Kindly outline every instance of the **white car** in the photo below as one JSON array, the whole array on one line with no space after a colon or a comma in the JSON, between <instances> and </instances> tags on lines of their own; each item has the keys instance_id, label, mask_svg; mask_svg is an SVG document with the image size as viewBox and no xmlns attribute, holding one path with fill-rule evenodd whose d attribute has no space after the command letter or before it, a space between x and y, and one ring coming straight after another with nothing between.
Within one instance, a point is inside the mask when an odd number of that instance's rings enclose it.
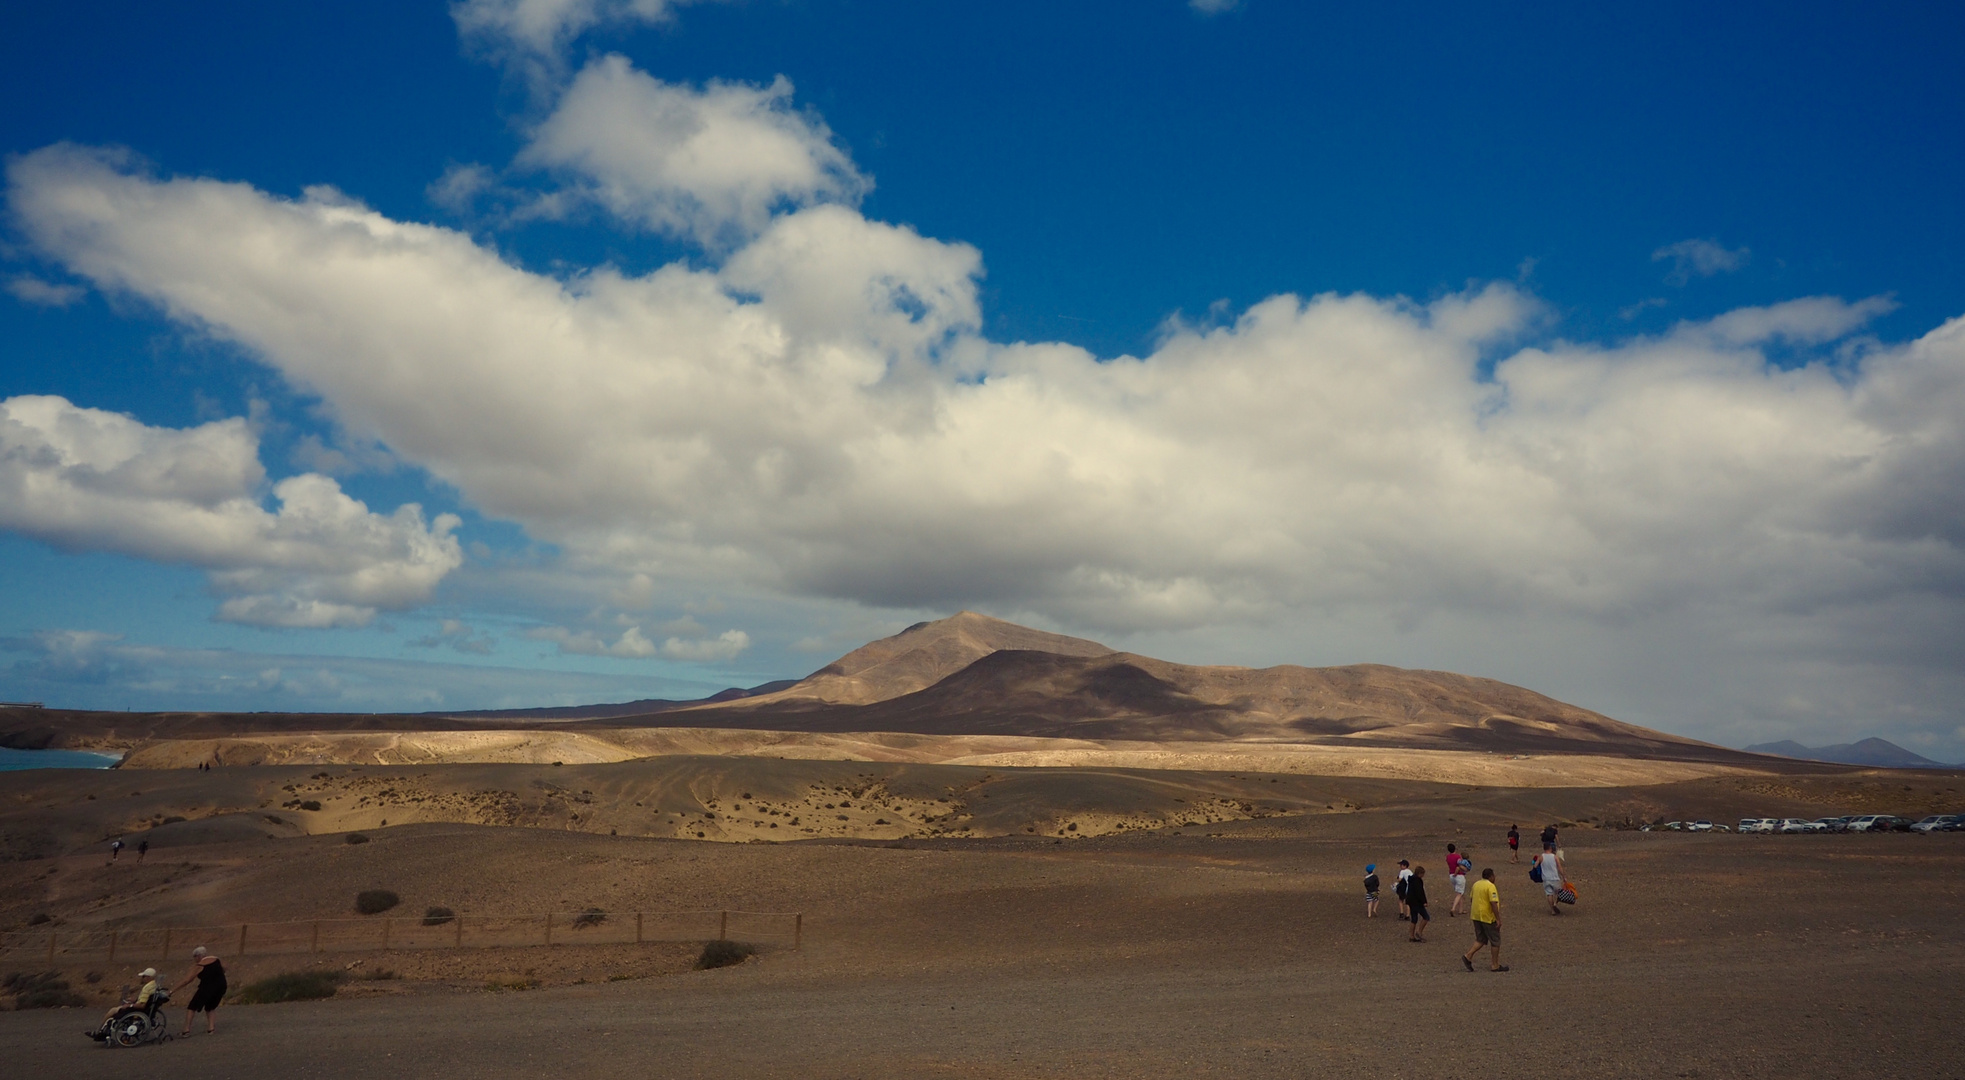
<instances>
[{"instance_id":1,"label":"white car","mask_svg":"<svg viewBox=\"0 0 1965 1080\"><path fill-rule=\"evenodd\" d=\"M1796 818L1789 818L1781 821L1777 830L1782 833L1800 833L1827 832L1827 826L1819 822Z\"/></svg>"},{"instance_id":2,"label":"white car","mask_svg":"<svg viewBox=\"0 0 1965 1080\"><path fill-rule=\"evenodd\" d=\"M1914 823L1910 827L1912 831L1927 834L1940 831L1947 831L1958 821L1959 815L1933 815Z\"/></svg>"},{"instance_id":3,"label":"white car","mask_svg":"<svg viewBox=\"0 0 1965 1080\"><path fill-rule=\"evenodd\" d=\"M1687 824L1685 827L1687 831L1702 832L1713 832L1715 827L1713 821L1702 819Z\"/></svg>"},{"instance_id":4,"label":"white car","mask_svg":"<svg viewBox=\"0 0 1965 1080\"><path fill-rule=\"evenodd\" d=\"M1750 832L1769 831L1762 828L1763 822L1772 819L1744 818L1739 821L1737 832L1744 834Z\"/></svg>"}]
</instances>

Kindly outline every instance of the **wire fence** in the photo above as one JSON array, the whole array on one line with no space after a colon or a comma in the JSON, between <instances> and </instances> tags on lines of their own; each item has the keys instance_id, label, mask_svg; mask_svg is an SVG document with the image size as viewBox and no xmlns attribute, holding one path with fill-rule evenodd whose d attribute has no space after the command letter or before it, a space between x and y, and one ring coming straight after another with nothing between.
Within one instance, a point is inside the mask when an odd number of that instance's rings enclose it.
<instances>
[{"instance_id":1,"label":"wire fence","mask_svg":"<svg viewBox=\"0 0 1965 1080\"><path fill-rule=\"evenodd\" d=\"M511 915L454 914L420 917L367 917L156 928L64 927L0 934L0 962L45 964L51 967L87 960L136 962L163 959L200 944L216 953L233 956L331 952L612 945L737 939L754 943L789 943L794 950L802 946L802 913L755 912L734 910L674 912L608 912L591 910Z\"/></svg>"}]
</instances>

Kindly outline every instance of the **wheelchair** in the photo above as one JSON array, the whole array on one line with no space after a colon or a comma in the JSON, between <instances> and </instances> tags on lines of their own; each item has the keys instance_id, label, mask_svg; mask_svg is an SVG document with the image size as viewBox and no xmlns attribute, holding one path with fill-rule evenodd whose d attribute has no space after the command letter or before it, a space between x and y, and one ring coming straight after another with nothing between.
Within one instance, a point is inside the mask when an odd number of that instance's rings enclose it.
<instances>
[{"instance_id":1,"label":"wheelchair","mask_svg":"<svg viewBox=\"0 0 1965 1080\"><path fill-rule=\"evenodd\" d=\"M165 1043L173 1039L163 1006L169 1001L169 992L160 988L145 1007L129 1007L121 1010L98 1028L84 1033L90 1038L105 1046L133 1047L147 1043Z\"/></svg>"}]
</instances>

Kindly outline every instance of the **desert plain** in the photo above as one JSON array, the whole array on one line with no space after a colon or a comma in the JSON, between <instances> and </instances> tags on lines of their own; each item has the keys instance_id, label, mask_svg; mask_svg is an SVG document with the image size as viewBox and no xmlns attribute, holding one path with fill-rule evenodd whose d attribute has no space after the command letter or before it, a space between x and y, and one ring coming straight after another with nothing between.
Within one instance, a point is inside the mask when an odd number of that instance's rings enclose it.
<instances>
[{"instance_id":1,"label":"desert plain","mask_svg":"<svg viewBox=\"0 0 1965 1080\"><path fill-rule=\"evenodd\" d=\"M1961 772L1862 769L1753 756L1647 732L1512 689L1386 669L1196 672L1102 656L1095 647L974 664L1042 641L960 617L924 630L926 658L892 643L787 692L624 718L373 718L332 728L317 718L30 716L43 744L118 749L122 768L0 773L0 915L6 972L55 971L88 999L86 1007L0 1012L0 1058L16 1076L372 1077L1184 1077L1189 1076L1952 1077L1965 987L1965 835L1746 835L1637 831L1648 820L1956 811L1965 801ZM635 944L566 928L549 944L237 952L232 926L353 919L356 893L393 890L409 919L439 905L473 918L541 912L737 912L729 937L753 936L757 955L732 967L694 970L701 935ZM354 975L329 1000L221 1007L218 1035L110 1051L81 1037L135 968L154 963L174 983L198 942L224 956L234 989L275 973L320 967ZM1462 967L1472 928L1448 913L1445 844L1498 871L1506 973ZM1503 840L1518 823L1527 849L1554 822L1581 900L1554 918ZM1434 921L1414 944L1388 890L1398 858L1429 866ZM109 928L130 934L118 962L40 947ZM1388 884L1378 919L1366 920L1360 879L1373 862ZM967 671L990 689L952 698L948 679ZM166 952L144 930L192 926ZM855 729L866 707L903 730ZM742 912L797 913L795 940L775 921ZM107 858L111 835L151 848ZM827 679L856 685L812 699Z\"/></svg>"}]
</instances>

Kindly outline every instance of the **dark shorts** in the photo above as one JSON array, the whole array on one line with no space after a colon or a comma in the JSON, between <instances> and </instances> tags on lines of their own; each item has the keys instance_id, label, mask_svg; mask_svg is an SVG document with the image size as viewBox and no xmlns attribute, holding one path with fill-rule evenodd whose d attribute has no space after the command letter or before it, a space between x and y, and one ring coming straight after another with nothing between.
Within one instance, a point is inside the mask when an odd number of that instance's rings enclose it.
<instances>
[{"instance_id":1,"label":"dark shorts","mask_svg":"<svg viewBox=\"0 0 1965 1080\"><path fill-rule=\"evenodd\" d=\"M1485 945L1500 946L1500 931L1497 923L1490 923L1473 920L1472 924L1477 945Z\"/></svg>"},{"instance_id":2,"label":"dark shorts","mask_svg":"<svg viewBox=\"0 0 1965 1080\"><path fill-rule=\"evenodd\" d=\"M1426 905L1417 905L1410 908L1411 917L1413 922L1430 921L1430 915Z\"/></svg>"},{"instance_id":3,"label":"dark shorts","mask_svg":"<svg viewBox=\"0 0 1965 1080\"><path fill-rule=\"evenodd\" d=\"M214 986L200 985L186 1008L188 1012L211 1012L218 1007L227 990L227 986L221 983Z\"/></svg>"}]
</instances>

